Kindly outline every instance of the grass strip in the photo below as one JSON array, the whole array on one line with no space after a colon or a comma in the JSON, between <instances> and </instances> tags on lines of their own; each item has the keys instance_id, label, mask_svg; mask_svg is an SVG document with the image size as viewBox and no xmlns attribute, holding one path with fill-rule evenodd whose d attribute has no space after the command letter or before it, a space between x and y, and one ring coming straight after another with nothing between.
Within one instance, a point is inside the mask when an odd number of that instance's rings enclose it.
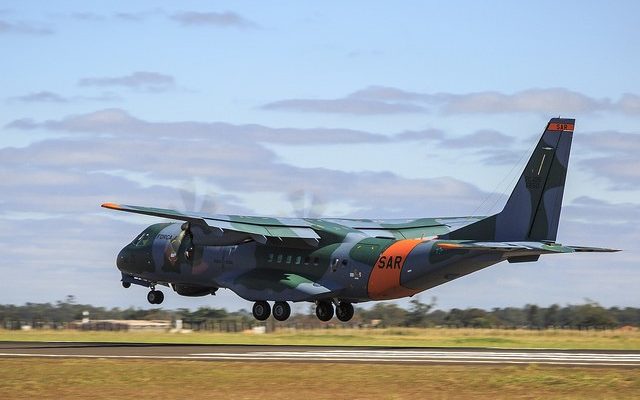
<instances>
[{"instance_id":1,"label":"grass strip","mask_svg":"<svg viewBox=\"0 0 640 400\"><path fill-rule=\"evenodd\" d=\"M12 331L0 330L0 341L70 341L93 342L115 342L213 344L316 345L339 346L387 346L410 347L487 347L511 349L518 348L531 348L605 350L640 350L640 330L609 330L605 331L549 330L532 331L526 330L455 329L388 328L390 329L333 329L311 330L280 330L269 334L196 332L186 333L152 332L124 332L53 330Z\"/></svg>"}]
</instances>

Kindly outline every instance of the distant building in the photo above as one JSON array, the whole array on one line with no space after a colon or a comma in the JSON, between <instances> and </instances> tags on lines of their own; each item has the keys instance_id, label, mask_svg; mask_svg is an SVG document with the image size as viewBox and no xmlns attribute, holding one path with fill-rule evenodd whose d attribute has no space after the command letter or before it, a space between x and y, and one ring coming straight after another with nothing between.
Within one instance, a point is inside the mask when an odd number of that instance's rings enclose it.
<instances>
[{"instance_id":1,"label":"distant building","mask_svg":"<svg viewBox=\"0 0 640 400\"><path fill-rule=\"evenodd\" d=\"M172 329L172 322L169 320L92 320L88 321L74 321L69 324L69 329L100 331L104 330L109 331L166 331Z\"/></svg>"}]
</instances>

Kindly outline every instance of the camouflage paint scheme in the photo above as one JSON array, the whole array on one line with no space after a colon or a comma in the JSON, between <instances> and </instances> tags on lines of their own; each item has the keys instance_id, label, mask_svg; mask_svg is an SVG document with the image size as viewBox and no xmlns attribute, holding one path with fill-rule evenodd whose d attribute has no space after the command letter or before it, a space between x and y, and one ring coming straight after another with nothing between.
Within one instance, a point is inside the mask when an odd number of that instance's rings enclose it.
<instances>
[{"instance_id":1,"label":"camouflage paint scheme","mask_svg":"<svg viewBox=\"0 0 640 400\"><path fill-rule=\"evenodd\" d=\"M354 303L375 300L395 299L412 295L503 261L516 262L536 261L542 254L569 253L580 251L615 251L610 249L563 246L555 242L575 120L555 118L550 120L527 165L502 212L488 217L425 218L401 220L278 218L231 215L201 215L170 210L105 203L102 207L183 221L179 223L158 223L147 228L117 256L117 265L123 275L123 281L152 287L156 284L170 285L181 295L202 295L214 293L217 288L228 288L248 301L325 301Z\"/></svg>"}]
</instances>

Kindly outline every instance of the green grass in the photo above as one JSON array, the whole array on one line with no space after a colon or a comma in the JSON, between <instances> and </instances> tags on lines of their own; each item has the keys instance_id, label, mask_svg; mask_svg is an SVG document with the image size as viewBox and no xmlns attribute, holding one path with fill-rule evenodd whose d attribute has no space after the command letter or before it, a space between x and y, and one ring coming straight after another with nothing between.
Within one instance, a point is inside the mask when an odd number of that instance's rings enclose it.
<instances>
[{"instance_id":1,"label":"green grass","mask_svg":"<svg viewBox=\"0 0 640 400\"><path fill-rule=\"evenodd\" d=\"M181 333L149 332L99 332L64 330L0 331L0 341L72 341L97 342L184 343L224 344L319 345L342 346L391 346L414 347L475 347L520 348L585 349L640 350L640 330L581 331L563 330L545 330L539 331L519 330L390 328L388 329L351 329L291 330L282 330L266 334L238 333L213 333L203 332Z\"/></svg>"},{"instance_id":2,"label":"green grass","mask_svg":"<svg viewBox=\"0 0 640 400\"><path fill-rule=\"evenodd\" d=\"M176 398L265 399L422 399L457 398L492 399L499 398L554 399L558 398L579 399L638 398L640 394L640 373L634 368L566 368L546 366L492 366L348 364L248 362L160 361L150 362L146 360L55 360L6 358L0 361L0 398L5 400L29 398L46 399L120 399L138 396L154 399Z\"/></svg>"}]
</instances>

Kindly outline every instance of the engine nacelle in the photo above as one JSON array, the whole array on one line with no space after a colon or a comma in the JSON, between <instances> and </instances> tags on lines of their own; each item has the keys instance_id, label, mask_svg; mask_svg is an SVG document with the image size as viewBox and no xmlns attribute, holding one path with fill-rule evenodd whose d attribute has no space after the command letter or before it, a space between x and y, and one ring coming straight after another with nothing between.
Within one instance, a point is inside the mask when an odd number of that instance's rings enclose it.
<instances>
[{"instance_id":1,"label":"engine nacelle","mask_svg":"<svg viewBox=\"0 0 640 400\"><path fill-rule=\"evenodd\" d=\"M205 296L210 294L214 294L219 289L216 287L206 287L194 285L180 284L173 284L171 285L175 292L182 296L193 297Z\"/></svg>"}]
</instances>

